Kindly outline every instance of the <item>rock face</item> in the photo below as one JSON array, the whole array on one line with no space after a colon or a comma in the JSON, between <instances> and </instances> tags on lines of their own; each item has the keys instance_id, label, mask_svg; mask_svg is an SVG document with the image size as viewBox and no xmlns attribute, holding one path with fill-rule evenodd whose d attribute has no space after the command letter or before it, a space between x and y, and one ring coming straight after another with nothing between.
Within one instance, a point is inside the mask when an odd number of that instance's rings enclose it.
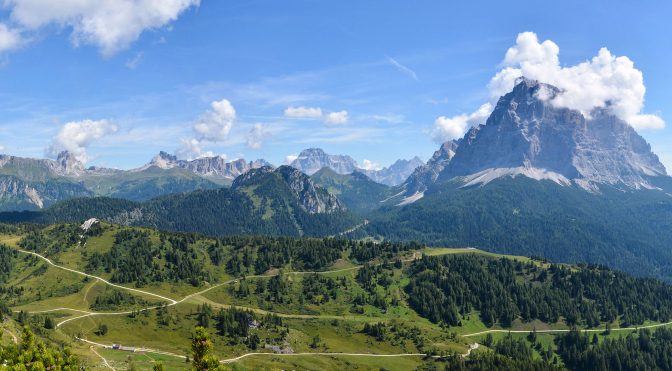
<instances>
[{"instance_id":1,"label":"rock face","mask_svg":"<svg viewBox=\"0 0 672 371\"><path fill-rule=\"evenodd\" d=\"M416 169L424 165L421 159L416 156L409 160L402 159L398 160L389 167L378 170L358 170L376 182L390 186L396 186L403 183Z\"/></svg>"},{"instance_id":2,"label":"rock face","mask_svg":"<svg viewBox=\"0 0 672 371\"><path fill-rule=\"evenodd\" d=\"M308 176L297 169L287 166L282 166L276 170L282 177L289 187L298 198L306 211L312 214L325 213L331 213L345 210L345 206L333 195L325 189L318 186Z\"/></svg>"},{"instance_id":3,"label":"rock face","mask_svg":"<svg viewBox=\"0 0 672 371\"><path fill-rule=\"evenodd\" d=\"M440 149L434 152L433 156L429 159L427 163L417 168L407 179L403 184L404 196L411 197L421 195L436 181L440 173L451 160L455 154L459 145L459 141L452 141L443 143Z\"/></svg>"},{"instance_id":4,"label":"rock face","mask_svg":"<svg viewBox=\"0 0 672 371\"><path fill-rule=\"evenodd\" d=\"M554 106L552 100L561 91L553 86L522 78L511 92L500 98L496 107L485 124L471 129L460 142L455 154L440 174L438 180L445 181L460 177L467 185L484 184L500 177L521 175L536 179L547 179L563 185L575 184L592 191L598 191L600 183L631 189L654 188L648 178L666 176L665 169L646 141L629 125L605 109L594 110L588 118L578 111Z\"/></svg>"},{"instance_id":5,"label":"rock face","mask_svg":"<svg viewBox=\"0 0 672 371\"><path fill-rule=\"evenodd\" d=\"M357 162L349 156L345 155L330 155L326 153L321 149L317 148L311 148L302 151L299 155L290 165L308 175L312 175L323 168L328 167L340 174L348 174L358 169Z\"/></svg>"},{"instance_id":6,"label":"rock face","mask_svg":"<svg viewBox=\"0 0 672 371\"><path fill-rule=\"evenodd\" d=\"M298 169L288 166L281 166L276 169L266 166L260 168L254 169L242 175L235 179L232 185L232 190L259 192L270 184L274 191L280 192L285 186L306 212L313 214L333 213L346 210L345 206L333 195L323 188L316 185L312 179ZM254 193L257 197L263 198L269 195Z\"/></svg>"},{"instance_id":7,"label":"rock face","mask_svg":"<svg viewBox=\"0 0 672 371\"><path fill-rule=\"evenodd\" d=\"M156 156L152 160L147 166L155 166L163 169L178 168L186 169L198 175L208 177L220 177L229 179L233 179L250 170L264 166L271 166L269 163L261 159L254 161L248 162L243 159L238 159L227 163L225 158L220 156L199 158L191 161L179 160L174 156L162 151Z\"/></svg>"}]
</instances>

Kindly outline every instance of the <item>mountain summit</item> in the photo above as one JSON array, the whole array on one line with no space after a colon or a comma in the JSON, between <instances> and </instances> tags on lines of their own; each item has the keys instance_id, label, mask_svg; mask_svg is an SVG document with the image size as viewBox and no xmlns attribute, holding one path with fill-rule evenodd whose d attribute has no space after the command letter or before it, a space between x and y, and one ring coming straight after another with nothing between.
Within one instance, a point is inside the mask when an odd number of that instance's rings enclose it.
<instances>
[{"instance_id":1,"label":"mountain summit","mask_svg":"<svg viewBox=\"0 0 672 371\"><path fill-rule=\"evenodd\" d=\"M297 158L289 165L300 170L306 174L311 175L326 167L330 168L339 174L348 174L358 169L357 163L352 157L345 155L330 155L320 148L310 148L300 152Z\"/></svg>"},{"instance_id":2,"label":"mountain summit","mask_svg":"<svg viewBox=\"0 0 672 371\"><path fill-rule=\"evenodd\" d=\"M454 156L439 175L439 182L460 177L467 185L484 184L503 176L523 175L535 179L548 179L563 185L576 184L588 190L597 191L600 185L604 184L631 189L654 189L651 178L666 175L666 170L645 140L628 124L614 115L607 109L595 109L589 117L576 110L554 106L553 99L561 91L554 86L522 78L511 92L501 97L485 125L473 127L460 142Z\"/></svg>"},{"instance_id":3,"label":"mountain summit","mask_svg":"<svg viewBox=\"0 0 672 371\"><path fill-rule=\"evenodd\" d=\"M324 168L328 168L341 175L359 172L364 174L376 182L382 184L390 186L395 186L401 184L417 168L422 165L422 162L417 156L409 160L400 159L390 166L385 168L376 170L360 168L356 161L351 157L347 155L331 155L319 148L309 148L301 152L295 160L289 165L303 172L308 175L312 175Z\"/></svg>"},{"instance_id":4,"label":"mountain summit","mask_svg":"<svg viewBox=\"0 0 672 371\"><path fill-rule=\"evenodd\" d=\"M250 170L264 166L272 166L268 162L262 159L248 162L243 159L238 159L228 162L225 157L220 156L206 157L198 158L190 161L184 160L180 160L174 155L162 151L152 159L144 168L155 166L162 169L180 168L188 170L200 176L219 178L231 180L244 173Z\"/></svg>"}]
</instances>

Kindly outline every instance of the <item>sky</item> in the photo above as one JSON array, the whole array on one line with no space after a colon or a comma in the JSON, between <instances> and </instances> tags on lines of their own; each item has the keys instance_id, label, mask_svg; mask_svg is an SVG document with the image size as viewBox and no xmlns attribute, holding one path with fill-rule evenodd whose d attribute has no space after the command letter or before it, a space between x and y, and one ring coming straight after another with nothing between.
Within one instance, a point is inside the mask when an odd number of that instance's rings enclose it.
<instances>
[{"instance_id":1,"label":"sky","mask_svg":"<svg viewBox=\"0 0 672 371\"><path fill-rule=\"evenodd\" d=\"M429 158L442 141L460 137L470 126L484 122L498 96L510 89L516 77L522 75L557 84L568 92L554 103L589 113L592 106L609 106L646 138L668 169L672 169L672 75L669 62L672 58L672 3L665 1L572 1L554 2L518 1L496 2L300 0L273 1L197 0L5 0L0 3L0 153L31 157L52 157L67 149L89 165L129 168L142 166L161 150L186 158L215 155L252 160L261 157L279 166L306 148L319 147L332 154L347 154L370 169L388 165L400 158Z\"/></svg>"}]
</instances>

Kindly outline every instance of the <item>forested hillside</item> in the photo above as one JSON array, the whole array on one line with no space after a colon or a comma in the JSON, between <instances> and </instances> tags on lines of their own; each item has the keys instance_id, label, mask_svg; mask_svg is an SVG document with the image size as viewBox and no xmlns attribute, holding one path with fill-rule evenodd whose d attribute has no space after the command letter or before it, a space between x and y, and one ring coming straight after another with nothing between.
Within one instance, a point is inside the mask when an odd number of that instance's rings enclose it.
<instances>
[{"instance_id":1,"label":"forested hillside","mask_svg":"<svg viewBox=\"0 0 672 371\"><path fill-rule=\"evenodd\" d=\"M603 264L641 276L652 276L668 280L672 279L672 250L668 249L672 242L672 197L660 191L623 191L603 187L601 193L591 193L579 188L562 186L549 181L538 181L522 177L499 179L484 186L461 188L459 183L447 183L436 185L419 201L403 207L384 207L369 218L372 222L366 227L369 234L395 240L416 240L430 245L451 247L474 246L490 251L513 254L541 256L557 262L583 262Z\"/></svg>"}]
</instances>

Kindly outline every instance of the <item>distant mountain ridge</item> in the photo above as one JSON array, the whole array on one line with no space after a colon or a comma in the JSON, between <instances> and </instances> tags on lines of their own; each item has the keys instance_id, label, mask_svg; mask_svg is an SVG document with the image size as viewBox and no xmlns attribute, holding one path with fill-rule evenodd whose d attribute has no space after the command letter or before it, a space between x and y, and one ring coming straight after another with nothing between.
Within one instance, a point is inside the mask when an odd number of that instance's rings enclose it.
<instances>
[{"instance_id":1,"label":"distant mountain ridge","mask_svg":"<svg viewBox=\"0 0 672 371\"><path fill-rule=\"evenodd\" d=\"M247 162L241 159L227 162L221 157L200 158L192 161L184 161L163 152L153 158L151 162L141 168L126 170L98 167L87 168L70 153L64 151L59 153L56 160L24 158L0 154L0 211L31 210L44 208L62 200L79 197L106 196L141 201L167 194L186 192L202 189L211 189L230 184L235 177L251 169L269 165L265 160Z\"/></svg>"},{"instance_id":2,"label":"distant mountain ridge","mask_svg":"<svg viewBox=\"0 0 672 371\"><path fill-rule=\"evenodd\" d=\"M158 155L153 158L149 164L145 165L145 167L155 166L163 169L178 168L183 168L201 176L207 177L222 178L232 180L250 170L265 166L272 166L270 163L262 159L248 162L243 159L238 159L227 162L226 158L221 156L207 157L203 157L192 160L179 160L177 156L168 154L167 152L161 151Z\"/></svg>"},{"instance_id":3,"label":"distant mountain ridge","mask_svg":"<svg viewBox=\"0 0 672 371\"><path fill-rule=\"evenodd\" d=\"M398 160L389 167L378 170L370 170L360 168L357 162L351 157L347 155L331 155L319 148L310 148L302 151L289 165L300 170L308 175L312 175L324 168L329 168L339 174L350 174L356 171L365 174L370 178L376 182L390 186L395 186L401 183L418 167L422 165L422 161L417 156L409 160Z\"/></svg>"},{"instance_id":4,"label":"distant mountain ridge","mask_svg":"<svg viewBox=\"0 0 672 371\"><path fill-rule=\"evenodd\" d=\"M0 222L29 222L34 223L77 222L94 217L118 224L153 227L176 231L197 232L212 235L241 235L258 234L280 236L324 236L335 235L362 223L361 218L347 210L338 198L313 182L309 177L298 170L287 166L282 166L276 169L266 166L249 171L238 177L230 188L211 189L166 195L142 202L101 197L89 197L66 200L37 212L18 212L0 213Z\"/></svg>"}]
</instances>

